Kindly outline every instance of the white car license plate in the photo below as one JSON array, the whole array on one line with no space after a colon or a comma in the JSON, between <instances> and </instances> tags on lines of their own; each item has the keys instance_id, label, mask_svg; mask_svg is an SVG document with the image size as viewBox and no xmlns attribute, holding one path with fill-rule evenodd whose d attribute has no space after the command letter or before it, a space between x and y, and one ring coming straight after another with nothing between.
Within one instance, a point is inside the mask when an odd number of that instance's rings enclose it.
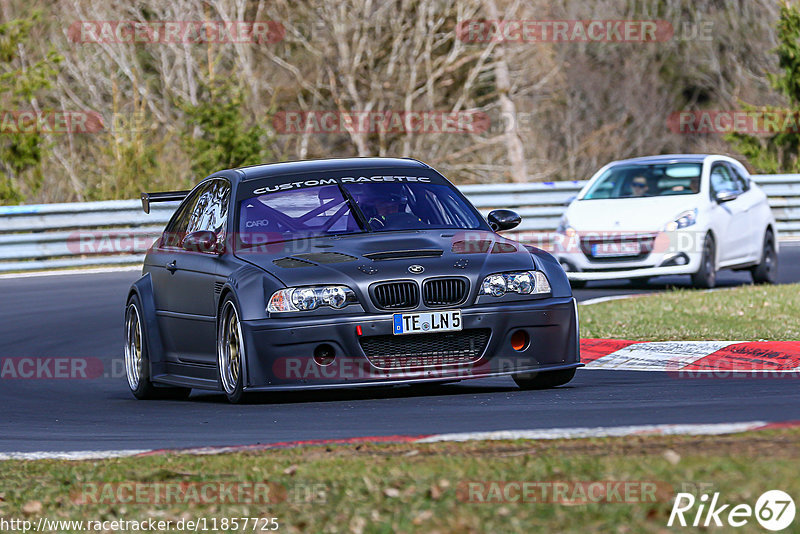
<instances>
[{"instance_id":1,"label":"white car license plate","mask_svg":"<svg viewBox=\"0 0 800 534\"><path fill-rule=\"evenodd\" d=\"M624 241L620 242L609 242L597 243L592 245L592 256L597 257L635 256L641 253L640 245L638 241Z\"/></svg>"},{"instance_id":2,"label":"white car license plate","mask_svg":"<svg viewBox=\"0 0 800 534\"><path fill-rule=\"evenodd\" d=\"M443 311L403 314L393 314L394 323L393 334L397 335L410 334L417 334L452 331L458 331L462 330L461 310L449 310Z\"/></svg>"}]
</instances>

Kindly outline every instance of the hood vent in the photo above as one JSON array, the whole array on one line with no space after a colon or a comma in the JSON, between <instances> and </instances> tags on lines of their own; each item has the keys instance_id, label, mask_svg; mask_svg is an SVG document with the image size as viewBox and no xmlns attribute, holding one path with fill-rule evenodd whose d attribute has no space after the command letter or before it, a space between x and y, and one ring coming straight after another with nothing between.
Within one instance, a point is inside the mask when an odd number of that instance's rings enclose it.
<instances>
[{"instance_id":1,"label":"hood vent","mask_svg":"<svg viewBox=\"0 0 800 534\"><path fill-rule=\"evenodd\" d=\"M321 264L328 264L343 263L357 260L358 258L350 255L337 252L311 252L313 253L296 254L291 257L307 261L309 261Z\"/></svg>"},{"instance_id":2,"label":"hood vent","mask_svg":"<svg viewBox=\"0 0 800 534\"><path fill-rule=\"evenodd\" d=\"M296 268L314 266L321 264L332 264L349 262L358 260L357 257L346 254L335 252L315 252L309 253L298 254L272 261L277 266L285 268Z\"/></svg>"},{"instance_id":3,"label":"hood vent","mask_svg":"<svg viewBox=\"0 0 800 534\"><path fill-rule=\"evenodd\" d=\"M514 253L518 251L514 245L507 243L496 242L492 248L492 254L503 253Z\"/></svg>"},{"instance_id":4,"label":"hood vent","mask_svg":"<svg viewBox=\"0 0 800 534\"><path fill-rule=\"evenodd\" d=\"M279 259L275 260L274 259L273 263L278 266L284 268L297 268L313 266L315 265L314 263L297 258L289 257Z\"/></svg>"},{"instance_id":5,"label":"hood vent","mask_svg":"<svg viewBox=\"0 0 800 534\"><path fill-rule=\"evenodd\" d=\"M461 240L453 242L451 251L454 253L461 254L482 254L487 253L492 245L492 241L490 240L480 239L482 240Z\"/></svg>"},{"instance_id":6,"label":"hood vent","mask_svg":"<svg viewBox=\"0 0 800 534\"><path fill-rule=\"evenodd\" d=\"M373 260L381 260L404 259L412 258L435 257L439 257L443 255L443 250L439 249L419 249L415 250L405 250L376 252L363 254L364 257Z\"/></svg>"}]
</instances>

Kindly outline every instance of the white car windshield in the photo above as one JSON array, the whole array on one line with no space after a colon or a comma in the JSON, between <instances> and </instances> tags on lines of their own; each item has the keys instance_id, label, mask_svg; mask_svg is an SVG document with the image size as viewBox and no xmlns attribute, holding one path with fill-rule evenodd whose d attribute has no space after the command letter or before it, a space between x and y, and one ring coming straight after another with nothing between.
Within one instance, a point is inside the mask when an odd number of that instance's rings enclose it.
<instances>
[{"instance_id":1,"label":"white car windshield","mask_svg":"<svg viewBox=\"0 0 800 534\"><path fill-rule=\"evenodd\" d=\"M606 170L580 200L607 199L614 199L695 194L699 192L702 163L668 163L666 164L622 164L613 166Z\"/></svg>"}]
</instances>

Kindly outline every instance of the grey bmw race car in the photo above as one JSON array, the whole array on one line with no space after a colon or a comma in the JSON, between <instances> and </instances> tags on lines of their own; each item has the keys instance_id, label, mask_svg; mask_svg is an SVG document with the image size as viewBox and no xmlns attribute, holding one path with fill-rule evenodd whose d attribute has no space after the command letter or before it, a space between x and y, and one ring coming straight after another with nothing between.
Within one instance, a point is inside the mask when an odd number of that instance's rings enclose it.
<instances>
[{"instance_id":1,"label":"grey bmw race car","mask_svg":"<svg viewBox=\"0 0 800 534\"><path fill-rule=\"evenodd\" d=\"M519 225L520 216L508 210L495 210L485 219L457 189L432 167L411 159L353 158L269 164L216 172L189 191L142 194L143 209L149 213L150 202L183 200L162 234L145 256L142 277L131 286L125 310L125 360L128 383L136 398L187 397L192 388L223 391L231 402L241 402L247 392L257 391L455 381L510 374L521 388L547 388L567 383L580 365L577 306L564 271L550 253L504 238L496 233Z\"/></svg>"}]
</instances>

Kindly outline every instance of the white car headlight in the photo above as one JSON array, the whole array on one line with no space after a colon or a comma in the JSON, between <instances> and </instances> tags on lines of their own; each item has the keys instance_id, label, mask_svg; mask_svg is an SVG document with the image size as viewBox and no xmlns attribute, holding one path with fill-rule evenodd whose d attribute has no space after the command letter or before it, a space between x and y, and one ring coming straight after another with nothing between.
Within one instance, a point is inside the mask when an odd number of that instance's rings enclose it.
<instances>
[{"instance_id":1,"label":"white car headlight","mask_svg":"<svg viewBox=\"0 0 800 534\"><path fill-rule=\"evenodd\" d=\"M694 225L696 223L698 210L696 209L684 211L680 214L672 221L666 224L663 228L664 231L673 231Z\"/></svg>"},{"instance_id":2,"label":"white car headlight","mask_svg":"<svg viewBox=\"0 0 800 534\"><path fill-rule=\"evenodd\" d=\"M484 278L479 294L500 297L508 293L514 293L523 295L534 294L542 294L551 292L551 288L548 280L545 274L540 271L523 271L525 272L503 273L499 273L490 275Z\"/></svg>"},{"instance_id":3,"label":"white car headlight","mask_svg":"<svg viewBox=\"0 0 800 534\"><path fill-rule=\"evenodd\" d=\"M569 222L566 216L562 216L557 227L556 232L560 234L566 235L568 237L572 237L576 234L576 230L570 226Z\"/></svg>"},{"instance_id":4,"label":"white car headlight","mask_svg":"<svg viewBox=\"0 0 800 534\"><path fill-rule=\"evenodd\" d=\"M309 311L314 310L322 306L328 306L335 309L340 309L357 301L356 295L351 288L344 286L313 286L311 287L287 288L276 291L271 297L266 310L271 313L284 312Z\"/></svg>"}]
</instances>

